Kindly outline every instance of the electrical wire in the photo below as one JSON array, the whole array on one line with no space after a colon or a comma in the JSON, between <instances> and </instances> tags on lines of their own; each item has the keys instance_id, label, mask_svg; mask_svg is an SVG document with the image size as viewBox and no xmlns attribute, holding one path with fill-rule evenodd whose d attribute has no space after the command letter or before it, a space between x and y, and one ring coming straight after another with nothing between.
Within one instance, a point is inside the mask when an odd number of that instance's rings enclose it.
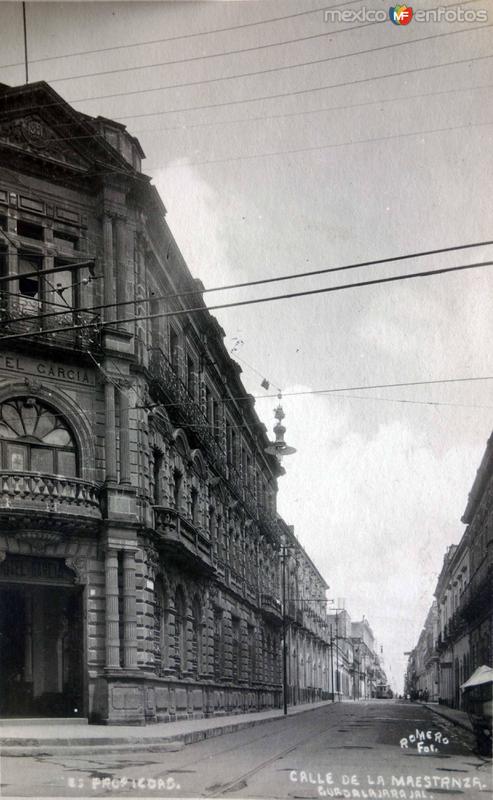
<instances>
[{"instance_id":1,"label":"electrical wire","mask_svg":"<svg viewBox=\"0 0 493 800\"><path fill-rule=\"evenodd\" d=\"M387 141L403 138L455 131L460 130L492 126L493 122L485 122L483 123L469 123L462 125L408 132L364 139L359 139L329 144L275 151L213 159L206 159L199 161L185 161L181 163L170 162L146 168L151 172L163 169L180 169L198 166L227 163L264 158L313 152L336 148ZM102 170L104 171L90 173L95 176L114 174L120 174L122 170Z\"/></svg>"},{"instance_id":2,"label":"electrical wire","mask_svg":"<svg viewBox=\"0 0 493 800\"><path fill-rule=\"evenodd\" d=\"M150 40L82 51L66 53L56 56L45 57L36 59L29 59L30 64L56 60L64 58L95 54L103 52L108 52L123 49L127 50L132 48L169 42L179 40L192 38L224 32L228 32L269 23L276 22L325 11L329 9L341 7L354 4L361 0L349 0L349 2L339 3L333 6L325 6L320 8L299 12L288 15L231 26L204 31L197 32ZM0 65L0 68L6 68L18 66L23 66L25 62L18 62L14 63Z\"/></svg>"},{"instance_id":3,"label":"electrical wire","mask_svg":"<svg viewBox=\"0 0 493 800\"><path fill-rule=\"evenodd\" d=\"M181 108L176 108L144 113L127 114L123 116L114 118L118 121L151 116L158 116L173 113L177 113L229 106L274 99L304 95L308 93L324 91L328 89L344 87L366 83L382 79L394 77L402 78L403 71L399 71L332 84L322 86L258 96L253 98L235 99L227 101L192 106ZM413 73L418 73L440 68L485 60L492 57L492 54L481 56L473 56L440 64L436 64L406 69L406 75Z\"/></svg>"},{"instance_id":4,"label":"electrical wire","mask_svg":"<svg viewBox=\"0 0 493 800\"><path fill-rule=\"evenodd\" d=\"M315 109L300 111L250 117L246 117L230 120L184 124L162 128L150 128L134 130L134 134L170 132L178 130L183 131L196 128L211 127L253 122L296 117L333 111L338 111L397 102L407 102L413 99L476 91L493 88L493 83L485 85L443 90L423 93L401 95L397 97L385 98L338 106L327 106ZM72 139L81 138L93 138L93 134L82 137L67 137ZM64 138L58 141L65 141Z\"/></svg>"},{"instance_id":5,"label":"electrical wire","mask_svg":"<svg viewBox=\"0 0 493 800\"><path fill-rule=\"evenodd\" d=\"M353 263L337 267L330 267L298 273L290 273L278 276L228 284L213 287L170 294L152 295L141 298L133 298L127 301L121 301L76 309L81 312L92 312L116 308L120 308L136 304L145 304L151 302L167 301L206 293L251 287L281 282L289 280L318 276L350 270L421 258L430 256L479 248L493 245L493 240L484 240L482 241L410 253ZM57 316L57 313L47 313L44 318Z\"/></svg>"},{"instance_id":6,"label":"electrical wire","mask_svg":"<svg viewBox=\"0 0 493 800\"><path fill-rule=\"evenodd\" d=\"M228 76L221 76L213 78L170 84L158 87L148 88L83 98L72 98L66 101L72 103L78 103L124 96L141 95L152 92L179 88L183 88L257 76L331 62L346 58L369 54L391 49L410 45L431 40L467 33L478 30L493 27L493 23L466 29L430 35L417 39L412 39L362 50L287 65L262 69ZM337 31L338 34L350 30L359 29L360 25Z\"/></svg>"},{"instance_id":7,"label":"electrical wire","mask_svg":"<svg viewBox=\"0 0 493 800\"><path fill-rule=\"evenodd\" d=\"M201 62L214 58L220 58L228 56L254 52L292 44L314 40L332 36L334 32L326 32L317 34L313 34L303 37L298 37L280 42L274 42L210 54L201 55L153 63L144 65L124 67L107 70L100 70L89 73L85 73L72 76L55 78L49 81L52 83L85 78L125 73L145 69L151 69L164 66L171 66L184 63ZM359 24L353 27L359 29L377 24L383 24L383 22L372 22L368 23ZM464 0L460 5L467 5L478 0ZM436 38L449 33L425 38ZM477 26L485 28L490 27L491 23L488 25ZM367 51L371 53L374 49ZM375 48L376 51L382 48Z\"/></svg>"},{"instance_id":8,"label":"electrical wire","mask_svg":"<svg viewBox=\"0 0 493 800\"><path fill-rule=\"evenodd\" d=\"M109 320L92 323L67 326L44 330L5 335L0 337L0 343L4 341L75 330L79 330L97 325L100 329L117 324L127 324L132 322L185 315L195 313L209 313L214 310L252 305L307 296L311 296L351 289L438 275L466 270L491 266L493 261L486 261L472 264L449 267L409 274L376 279L348 284L302 291L281 295L277 295L215 305L181 309L173 311L162 312L157 314L139 315L118 320Z\"/></svg>"}]
</instances>

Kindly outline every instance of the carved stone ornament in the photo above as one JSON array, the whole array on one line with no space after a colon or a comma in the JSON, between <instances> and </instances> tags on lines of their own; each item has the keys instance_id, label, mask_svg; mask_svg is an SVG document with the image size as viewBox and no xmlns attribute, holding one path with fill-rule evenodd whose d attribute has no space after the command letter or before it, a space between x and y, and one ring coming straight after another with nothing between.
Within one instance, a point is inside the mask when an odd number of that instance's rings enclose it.
<instances>
[{"instance_id":1,"label":"carved stone ornament","mask_svg":"<svg viewBox=\"0 0 493 800\"><path fill-rule=\"evenodd\" d=\"M24 382L25 386L34 394L38 392L43 388L43 384L39 381L33 378L25 377Z\"/></svg>"},{"instance_id":2,"label":"carved stone ornament","mask_svg":"<svg viewBox=\"0 0 493 800\"><path fill-rule=\"evenodd\" d=\"M147 570L148 576L152 581L156 581L156 576L160 567L159 556L157 552L154 548L148 547L144 549L145 557L145 562Z\"/></svg>"},{"instance_id":3,"label":"carved stone ornament","mask_svg":"<svg viewBox=\"0 0 493 800\"><path fill-rule=\"evenodd\" d=\"M11 120L0 125L0 138L16 146L54 158L59 161L81 167L87 166L74 150L59 137L54 132L38 115L28 115L19 119Z\"/></svg>"},{"instance_id":4,"label":"carved stone ornament","mask_svg":"<svg viewBox=\"0 0 493 800\"><path fill-rule=\"evenodd\" d=\"M87 583L88 578L87 571L87 559L83 557L75 557L73 558L65 558L65 564L68 569L72 570L76 576L76 581L75 581L77 585L83 585Z\"/></svg>"},{"instance_id":5,"label":"carved stone ornament","mask_svg":"<svg viewBox=\"0 0 493 800\"><path fill-rule=\"evenodd\" d=\"M61 539L61 533L46 531L34 530L36 531L23 531L18 534L17 539L30 545L31 551L33 554L40 553L44 553L46 549L49 545L57 544Z\"/></svg>"}]
</instances>

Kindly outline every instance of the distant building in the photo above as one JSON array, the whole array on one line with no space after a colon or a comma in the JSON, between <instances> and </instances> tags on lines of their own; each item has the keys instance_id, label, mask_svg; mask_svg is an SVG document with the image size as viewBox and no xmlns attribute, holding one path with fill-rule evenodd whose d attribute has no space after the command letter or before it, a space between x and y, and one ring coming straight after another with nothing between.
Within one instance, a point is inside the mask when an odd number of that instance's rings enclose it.
<instances>
[{"instance_id":1,"label":"distant building","mask_svg":"<svg viewBox=\"0 0 493 800\"><path fill-rule=\"evenodd\" d=\"M329 610L327 618L331 645L331 681L333 676L334 688L330 690L340 699L355 699L354 686L354 655L353 642L351 636L351 618L342 601L338 600L338 611Z\"/></svg>"},{"instance_id":2,"label":"distant building","mask_svg":"<svg viewBox=\"0 0 493 800\"><path fill-rule=\"evenodd\" d=\"M452 545L447 549L435 591L436 602L432 605L417 645L409 659L405 687L418 693L427 690L430 698L457 708L463 707L463 698L460 687L479 665L493 666L493 606L492 602L493 548L493 434L487 443L487 447L473 484L462 520L467 527L458 545Z\"/></svg>"},{"instance_id":3,"label":"distant building","mask_svg":"<svg viewBox=\"0 0 493 800\"><path fill-rule=\"evenodd\" d=\"M294 529L279 518L279 528L284 546L285 557L284 574L282 563L279 570L281 579L280 595L285 597L285 616L287 647L287 673L288 703L295 704L328 699L330 690L330 636L328 628L326 612L326 594L328 585L294 534Z\"/></svg>"}]
</instances>

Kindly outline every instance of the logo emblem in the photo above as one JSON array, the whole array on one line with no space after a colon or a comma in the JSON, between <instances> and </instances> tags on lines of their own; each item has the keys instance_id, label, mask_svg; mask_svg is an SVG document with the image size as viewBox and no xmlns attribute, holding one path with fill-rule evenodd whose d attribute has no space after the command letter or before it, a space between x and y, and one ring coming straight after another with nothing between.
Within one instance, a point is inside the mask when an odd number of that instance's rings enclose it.
<instances>
[{"instance_id":1,"label":"logo emblem","mask_svg":"<svg viewBox=\"0 0 493 800\"><path fill-rule=\"evenodd\" d=\"M396 25L407 25L411 22L413 14L413 8L405 5L398 5L389 8L389 17L392 23Z\"/></svg>"}]
</instances>

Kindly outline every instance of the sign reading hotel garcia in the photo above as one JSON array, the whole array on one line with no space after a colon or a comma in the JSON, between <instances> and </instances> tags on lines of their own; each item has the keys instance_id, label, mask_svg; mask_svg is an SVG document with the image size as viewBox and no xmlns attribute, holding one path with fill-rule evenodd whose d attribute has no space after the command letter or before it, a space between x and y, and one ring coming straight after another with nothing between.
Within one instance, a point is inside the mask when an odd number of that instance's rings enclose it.
<instances>
[{"instance_id":1,"label":"sign reading hotel garcia","mask_svg":"<svg viewBox=\"0 0 493 800\"><path fill-rule=\"evenodd\" d=\"M39 379L48 378L90 386L95 386L94 373L79 366L62 365L52 361L44 361L35 359L21 355L15 354L0 353L0 371L4 370L10 373L14 373L20 376L35 376Z\"/></svg>"}]
</instances>

